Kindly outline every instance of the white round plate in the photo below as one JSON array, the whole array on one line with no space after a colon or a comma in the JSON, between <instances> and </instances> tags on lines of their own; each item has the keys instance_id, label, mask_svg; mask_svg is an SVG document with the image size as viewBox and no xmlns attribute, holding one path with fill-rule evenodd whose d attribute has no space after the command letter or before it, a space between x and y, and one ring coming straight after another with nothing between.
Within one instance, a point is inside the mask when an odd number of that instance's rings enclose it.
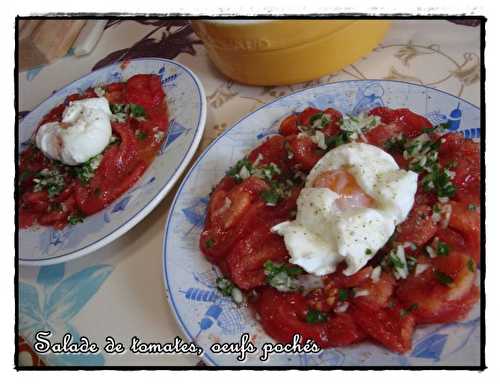
<instances>
[{"instance_id":1,"label":"white round plate","mask_svg":"<svg viewBox=\"0 0 500 384\"><path fill-rule=\"evenodd\" d=\"M28 114L19 124L19 151L23 150L29 142L34 131L45 114L55 106L63 102L68 95L99 85L126 80L136 74L156 74L160 76L167 99L169 114L169 128L168 135L158 155L140 180L129 190L107 208L85 219L83 223L66 227L61 230L45 227L39 227L20 230L18 240L19 260L22 265L45 265L63 262L85 255L102 247L124 234L145 217L165 196L173 186L195 153L203 134L206 117L206 100L202 84L196 76L186 67L176 62L164 59L134 59L124 64L115 64L90 73L59 90Z\"/></svg>"},{"instance_id":2,"label":"white round plate","mask_svg":"<svg viewBox=\"0 0 500 384\"><path fill-rule=\"evenodd\" d=\"M474 308L466 319L458 323L420 327L415 332L412 351L404 355L395 354L370 342L365 342L351 347L327 349L318 354L300 354L274 355L266 363L260 360L260 349L263 343L272 341L265 333L246 307L238 307L229 300L220 296L215 286L215 280L220 274L216 268L206 260L199 249L199 237L203 224L210 191L230 167L266 136L277 133L278 123L284 117L295 111L300 111L309 106L321 109L332 107L344 113L354 114L380 106L395 108L405 107L425 116L435 124L452 121L450 126L461 131L468 138L480 138L480 112L478 108L465 101L446 93L430 88L396 81L371 81L365 80L334 83L303 90L267 104L246 116L214 141L198 159L183 181L172 204L165 228L164 243L164 278L166 290L176 319L189 341L193 341L204 349L203 359L207 364L225 366L235 365L268 366L392 366L462 365L473 366L480 364L480 317L479 304ZM248 333L259 351L249 355L244 363L238 362L236 354L216 354L210 351L210 346L217 342L239 342L242 333Z\"/></svg>"}]
</instances>

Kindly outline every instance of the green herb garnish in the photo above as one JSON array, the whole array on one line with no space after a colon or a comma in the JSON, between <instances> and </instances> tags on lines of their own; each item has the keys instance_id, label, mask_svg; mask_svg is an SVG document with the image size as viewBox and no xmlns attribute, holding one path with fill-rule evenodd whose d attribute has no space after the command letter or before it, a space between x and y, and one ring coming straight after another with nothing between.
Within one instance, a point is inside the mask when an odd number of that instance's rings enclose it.
<instances>
[{"instance_id":1,"label":"green herb garnish","mask_svg":"<svg viewBox=\"0 0 500 384\"><path fill-rule=\"evenodd\" d=\"M110 109L113 114L118 114L122 113L127 114L129 110L129 104L110 104Z\"/></svg>"},{"instance_id":2,"label":"green herb garnish","mask_svg":"<svg viewBox=\"0 0 500 384\"><path fill-rule=\"evenodd\" d=\"M243 302L243 295L240 289L233 284L229 279L222 277L218 277L216 280L216 286L218 290L222 295L227 297L231 297L235 303L240 304Z\"/></svg>"},{"instance_id":3,"label":"green herb garnish","mask_svg":"<svg viewBox=\"0 0 500 384\"><path fill-rule=\"evenodd\" d=\"M130 115L135 118L139 118L147 116L146 115L145 110L142 106L135 104L130 104Z\"/></svg>"},{"instance_id":4,"label":"green herb garnish","mask_svg":"<svg viewBox=\"0 0 500 384\"><path fill-rule=\"evenodd\" d=\"M436 248L436 252L438 256L445 256L449 254L449 245L441 241L438 241L437 244Z\"/></svg>"},{"instance_id":5,"label":"green herb garnish","mask_svg":"<svg viewBox=\"0 0 500 384\"><path fill-rule=\"evenodd\" d=\"M342 132L334 136L330 136L326 137L326 144L329 150L330 149L331 149L350 142L353 134L353 132L349 131L342 131Z\"/></svg>"},{"instance_id":6,"label":"green herb garnish","mask_svg":"<svg viewBox=\"0 0 500 384\"><path fill-rule=\"evenodd\" d=\"M452 182L448 171L447 173L445 169L440 168L436 163L432 169L430 173L428 174L422 179L422 183L425 191L427 192L435 190L438 197L452 197L455 193L456 189Z\"/></svg>"},{"instance_id":7,"label":"green herb garnish","mask_svg":"<svg viewBox=\"0 0 500 384\"><path fill-rule=\"evenodd\" d=\"M468 204L468 207L467 207L469 211L477 211L478 207L477 205L473 204Z\"/></svg>"},{"instance_id":8,"label":"green herb garnish","mask_svg":"<svg viewBox=\"0 0 500 384\"><path fill-rule=\"evenodd\" d=\"M79 223L83 222L83 218L84 218L80 213L76 213L68 217L68 223L72 225L77 225L75 224Z\"/></svg>"},{"instance_id":9,"label":"green herb garnish","mask_svg":"<svg viewBox=\"0 0 500 384\"><path fill-rule=\"evenodd\" d=\"M306 318L306 322L309 323L315 324L316 323L322 323L327 321L327 316L325 313L315 310L311 309L307 311Z\"/></svg>"},{"instance_id":10,"label":"green herb garnish","mask_svg":"<svg viewBox=\"0 0 500 384\"><path fill-rule=\"evenodd\" d=\"M232 292L235 287L235 286L229 279L222 277L217 277L216 282L216 286L219 291L220 292L225 296L231 296Z\"/></svg>"},{"instance_id":11,"label":"green herb garnish","mask_svg":"<svg viewBox=\"0 0 500 384\"><path fill-rule=\"evenodd\" d=\"M470 272L474 273L476 269L476 265L474 261L472 260L474 259L469 259L467 263L467 266Z\"/></svg>"},{"instance_id":12,"label":"green herb garnish","mask_svg":"<svg viewBox=\"0 0 500 384\"><path fill-rule=\"evenodd\" d=\"M278 290L283 292L296 290L298 287L298 283L296 279L297 276L303 273L303 269L297 266L293 266L282 263L276 263L270 260L269 260L264 263L264 273L265 273L267 282Z\"/></svg>"},{"instance_id":13,"label":"green herb garnish","mask_svg":"<svg viewBox=\"0 0 500 384\"><path fill-rule=\"evenodd\" d=\"M213 239L207 239L205 242L206 247L210 249L211 248L212 248L215 242Z\"/></svg>"},{"instance_id":14,"label":"green herb garnish","mask_svg":"<svg viewBox=\"0 0 500 384\"><path fill-rule=\"evenodd\" d=\"M93 157L86 162L78 166L71 167L70 170L73 176L78 178L82 184L88 184L90 180L94 177L96 171L99 166L104 155L100 154L94 157Z\"/></svg>"},{"instance_id":15,"label":"green herb garnish","mask_svg":"<svg viewBox=\"0 0 500 384\"><path fill-rule=\"evenodd\" d=\"M246 168L246 169L250 175L253 167L251 162L246 157L242 159L237 161L237 163L226 172L226 175L235 178L235 180L239 182L243 180L243 179L240 175L242 168Z\"/></svg>"},{"instance_id":16,"label":"green herb garnish","mask_svg":"<svg viewBox=\"0 0 500 384\"><path fill-rule=\"evenodd\" d=\"M448 275L440 271L434 271L434 274L436 278L442 285L446 285L447 286L453 283L453 278Z\"/></svg>"},{"instance_id":17,"label":"green herb garnish","mask_svg":"<svg viewBox=\"0 0 500 384\"><path fill-rule=\"evenodd\" d=\"M147 133L141 130L137 130L139 131L136 131L136 137L139 139L137 140L144 141L147 137Z\"/></svg>"},{"instance_id":18,"label":"green herb garnish","mask_svg":"<svg viewBox=\"0 0 500 384\"><path fill-rule=\"evenodd\" d=\"M413 303L408 307L400 310L400 317L404 317L408 316L411 312L415 311L418 307L418 305L417 303Z\"/></svg>"},{"instance_id":19,"label":"green herb garnish","mask_svg":"<svg viewBox=\"0 0 500 384\"><path fill-rule=\"evenodd\" d=\"M65 181L63 176L58 169L50 169L46 168L41 171L37 173L33 179L34 184L34 191L37 192L46 189L48 193L49 197L53 197L57 195L62 192L65 187Z\"/></svg>"},{"instance_id":20,"label":"green herb garnish","mask_svg":"<svg viewBox=\"0 0 500 384\"><path fill-rule=\"evenodd\" d=\"M346 301L349 297L349 291L347 289L341 288L338 292L338 297L339 301Z\"/></svg>"},{"instance_id":21,"label":"green herb garnish","mask_svg":"<svg viewBox=\"0 0 500 384\"><path fill-rule=\"evenodd\" d=\"M261 195L262 199L269 205L275 205L279 202L280 198L280 196L276 191L271 188L262 192Z\"/></svg>"}]
</instances>

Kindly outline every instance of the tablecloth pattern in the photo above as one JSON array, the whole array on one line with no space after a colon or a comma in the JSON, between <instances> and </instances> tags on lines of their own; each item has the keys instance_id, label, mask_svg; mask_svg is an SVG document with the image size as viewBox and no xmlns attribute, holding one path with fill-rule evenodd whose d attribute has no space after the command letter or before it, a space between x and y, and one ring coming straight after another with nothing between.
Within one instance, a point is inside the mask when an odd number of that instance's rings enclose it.
<instances>
[{"instance_id":1,"label":"tablecloth pattern","mask_svg":"<svg viewBox=\"0 0 500 384\"><path fill-rule=\"evenodd\" d=\"M480 104L480 33L477 23L468 21L463 25L442 20L395 20L384 41L369 55L339 72L306 83L274 87L255 87L238 84L224 77L210 62L203 44L192 31L187 20L110 20L96 49L89 55L75 58L70 51L67 56L52 64L30 70L19 75L19 92L20 118L59 88L94 69L119 61L139 57L159 57L173 59L187 66L199 76L205 88L208 105L206 129L197 155L218 135L246 114L273 99L316 84L355 79L393 79L434 87L460 97L476 105ZM41 268L21 267L19 271L19 333L24 338L20 350L27 351L32 344L35 330L52 330L54 341L59 341L67 331L76 339L84 335L102 347L107 335L128 346L133 335L145 342L172 342L175 336L182 336L168 305L162 278L162 241L164 224L170 203L176 189L174 188L158 207L145 219L120 239L92 254L74 261ZM92 355L41 355L45 365L197 365L200 358L188 355L170 355L108 354L102 353ZM20 359L20 365L41 364L36 357Z\"/></svg>"}]
</instances>

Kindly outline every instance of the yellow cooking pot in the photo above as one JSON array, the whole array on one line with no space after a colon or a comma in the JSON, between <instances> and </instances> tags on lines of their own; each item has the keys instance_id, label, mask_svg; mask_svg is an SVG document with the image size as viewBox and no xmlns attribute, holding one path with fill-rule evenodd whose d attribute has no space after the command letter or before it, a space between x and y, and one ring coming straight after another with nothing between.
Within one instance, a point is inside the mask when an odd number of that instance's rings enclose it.
<instances>
[{"instance_id":1,"label":"yellow cooking pot","mask_svg":"<svg viewBox=\"0 0 500 384\"><path fill-rule=\"evenodd\" d=\"M225 20L211 19L192 21L192 27L204 43L211 59L224 74L238 82L255 85L279 85L296 83L315 79L327 74L333 73L352 63L372 51L383 38L391 23L386 20Z\"/></svg>"}]
</instances>

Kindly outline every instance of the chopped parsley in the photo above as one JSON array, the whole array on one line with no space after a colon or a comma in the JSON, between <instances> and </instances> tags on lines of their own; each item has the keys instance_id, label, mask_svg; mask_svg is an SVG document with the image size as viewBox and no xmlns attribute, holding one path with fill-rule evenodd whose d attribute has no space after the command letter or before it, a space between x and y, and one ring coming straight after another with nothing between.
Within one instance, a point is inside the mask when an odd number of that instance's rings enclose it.
<instances>
[{"instance_id":1,"label":"chopped parsley","mask_svg":"<svg viewBox=\"0 0 500 384\"><path fill-rule=\"evenodd\" d=\"M474 259L469 259L467 263L467 266L470 272L474 273L476 269L476 265L474 261L472 260Z\"/></svg>"},{"instance_id":2,"label":"chopped parsley","mask_svg":"<svg viewBox=\"0 0 500 384\"><path fill-rule=\"evenodd\" d=\"M248 172L249 176L253 167L251 162L245 157L244 159L238 160L236 164L227 171L226 175L229 176L233 177L237 182L241 182L243 179L241 176L242 171L244 168ZM242 172L245 173L245 171Z\"/></svg>"},{"instance_id":3,"label":"chopped parsley","mask_svg":"<svg viewBox=\"0 0 500 384\"><path fill-rule=\"evenodd\" d=\"M338 297L339 301L346 301L349 297L349 291L347 289L341 288L338 292Z\"/></svg>"},{"instance_id":4,"label":"chopped parsley","mask_svg":"<svg viewBox=\"0 0 500 384\"><path fill-rule=\"evenodd\" d=\"M468 204L467 208L468 208L469 211L476 211L478 210L478 206L474 204Z\"/></svg>"},{"instance_id":5,"label":"chopped parsley","mask_svg":"<svg viewBox=\"0 0 500 384\"><path fill-rule=\"evenodd\" d=\"M32 174L32 172L28 170L24 170L19 176L19 180L21 183L31 176Z\"/></svg>"},{"instance_id":6,"label":"chopped parsley","mask_svg":"<svg viewBox=\"0 0 500 384\"><path fill-rule=\"evenodd\" d=\"M243 295L240 289L235 286L229 279L222 277L218 277L216 280L216 286L218 290L222 295L227 297L231 297L235 303L240 304L243 302Z\"/></svg>"},{"instance_id":7,"label":"chopped parsley","mask_svg":"<svg viewBox=\"0 0 500 384\"><path fill-rule=\"evenodd\" d=\"M402 317L402 318L407 316L418 308L418 304L416 303L414 303L409 306L409 307L401 309L400 312L400 317Z\"/></svg>"},{"instance_id":8,"label":"chopped parsley","mask_svg":"<svg viewBox=\"0 0 500 384\"><path fill-rule=\"evenodd\" d=\"M262 199L269 205L273 206L277 204L280 200L280 196L278 192L271 188L262 192L261 195Z\"/></svg>"},{"instance_id":9,"label":"chopped parsley","mask_svg":"<svg viewBox=\"0 0 500 384\"><path fill-rule=\"evenodd\" d=\"M354 140L358 138L363 136L363 134L367 132L371 129L379 125L381 120L379 116L369 115L362 113L357 116L347 115L343 117L340 123L340 127L342 131L346 131L351 133L351 135Z\"/></svg>"},{"instance_id":10,"label":"chopped parsley","mask_svg":"<svg viewBox=\"0 0 500 384\"><path fill-rule=\"evenodd\" d=\"M350 142L353 135L353 133L349 131L342 131L342 132L334 136L330 136L326 138L326 144L329 150L330 149L331 149Z\"/></svg>"},{"instance_id":11,"label":"chopped parsley","mask_svg":"<svg viewBox=\"0 0 500 384\"><path fill-rule=\"evenodd\" d=\"M298 283L296 277L304 272L301 267L295 266L291 266L286 264L278 263L269 260L264 263L264 272L268 283L279 291L284 292L296 290L298 287Z\"/></svg>"},{"instance_id":12,"label":"chopped parsley","mask_svg":"<svg viewBox=\"0 0 500 384\"><path fill-rule=\"evenodd\" d=\"M449 254L449 245L444 242L438 240L436 248L436 252L438 256L445 256Z\"/></svg>"},{"instance_id":13,"label":"chopped parsley","mask_svg":"<svg viewBox=\"0 0 500 384\"><path fill-rule=\"evenodd\" d=\"M110 109L113 114L123 113L127 114L129 109L129 105L127 104L110 104Z\"/></svg>"},{"instance_id":14,"label":"chopped parsley","mask_svg":"<svg viewBox=\"0 0 500 384\"><path fill-rule=\"evenodd\" d=\"M73 176L78 178L82 184L88 184L93 177L95 176L95 172L99 166L102 160L103 156L104 155L100 154L93 157L86 162L80 165L76 166L70 168L70 172L74 175Z\"/></svg>"},{"instance_id":15,"label":"chopped parsley","mask_svg":"<svg viewBox=\"0 0 500 384\"><path fill-rule=\"evenodd\" d=\"M58 169L54 169L50 170L46 168L41 171L37 173L33 179L35 185L33 191L37 192L41 191L45 189L47 190L49 197L53 197L59 194L64 189L65 185L65 181L63 176Z\"/></svg>"},{"instance_id":16,"label":"chopped parsley","mask_svg":"<svg viewBox=\"0 0 500 384\"><path fill-rule=\"evenodd\" d=\"M400 279L400 278L404 279L408 277L408 265L405 252L403 245L397 245L397 247L392 249L387 255L384 260L385 265L393 269L393 273L396 279Z\"/></svg>"},{"instance_id":17,"label":"chopped parsley","mask_svg":"<svg viewBox=\"0 0 500 384\"><path fill-rule=\"evenodd\" d=\"M320 112L310 117L310 121L309 119L311 128L316 129L322 129L328 125L331 121L331 116L322 112Z\"/></svg>"},{"instance_id":18,"label":"chopped parsley","mask_svg":"<svg viewBox=\"0 0 500 384\"><path fill-rule=\"evenodd\" d=\"M419 136L411 140L408 140L404 145L403 157L409 161L409 169L415 172L420 173L424 171L430 172L437 163L438 157L438 149L441 141L431 141L430 137L425 132Z\"/></svg>"},{"instance_id":19,"label":"chopped parsley","mask_svg":"<svg viewBox=\"0 0 500 384\"><path fill-rule=\"evenodd\" d=\"M130 108L130 115L135 118L139 118L147 116L143 107L137 104L131 104L133 103L129 104Z\"/></svg>"},{"instance_id":20,"label":"chopped parsley","mask_svg":"<svg viewBox=\"0 0 500 384\"><path fill-rule=\"evenodd\" d=\"M309 309L306 315L306 322L309 323L315 324L316 323L321 323L326 322L328 318L326 314L320 311L312 309Z\"/></svg>"},{"instance_id":21,"label":"chopped parsley","mask_svg":"<svg viewBox=\"0 0 500 384\"><path fill-rule=\"evenodd\" d=\"M400 134L385 141L384 146L388 151L393 151L402 152L404 151L407 140L402 134Z\"/></svg>"},{"instance_id":22,"label":"chopped parsley","mask_svg":"<svg viewBox=\"0 0 500 384\"><path fill-rule=\"evenodd\" d=\"M78 223L84 222L83 221L84 216L79 213L76 213L69 216L68 217L68 223L72 225L76 225Z\"/></svg>"},{"instance_id":23,"label":"chopped parsley","mask_svg":"<svg viewBox=\"0 0 500 384\"><path fill-rule=\"evenodd\" d=\"M367 255L371 255L373 253L371 249L367 248L365 251L366 256Z\"/></svg>"},{"instance_id":24,"label":"chopped parsley","mask_svg":"<svg viewBox=\"0 0 500 384\"><path fill-rule=\"evenodd\" d=\"M205 242L206 247L210 249L211 248L212 248L215 242L213 239L207 239Z\"/></svg>"},{"instance_id":25,"label":"chopped parsley","mask_svg":"<svg viewBox=\"0 0 500 384\"><path fill-rule=\"evenodd\" d=\"M428 192L435 190L438 197L451 197L455 194L456 188L451 181L451 176L449 172L446 168L440 168L436 163L430 172L422 179L422 183L425 191Z\"/></svg>"},{"instance_id":26,"label":"chopped parsley","mask_svg":"<svg viewBox=\"0 0 500 384\"><path fill-rule=\"evenodd\" d=\"M140 141L144 141L147 137L148 136L146 132L141 130L137 130L136 132L136 136Z\"/></svg>"},{"instance_id":27,"label":"chopped parsley","mask_svg":"<svg viewBox=\"0 0 500 384\"><path fill-rule=\"evenodd\" d=\"M113 115L112 120L120 122L125 122L129 115L134 118L140 120L146 117L145 109L141 106L137 104L129 103L131 104L110 104L110 109Z\"/></svg>"},{"instance_id":28,"label":"chopped parsley","mask_svg":"<svg viewBox=\"0 0 500 384\"><path fill-rule=\"evenodd\" d=\"M436 270L435 272L434 270L434 275L440 284L447 286L448 286L453 283L453 278L446 274L440 271Z\"/></svg>"}]
</instances>

